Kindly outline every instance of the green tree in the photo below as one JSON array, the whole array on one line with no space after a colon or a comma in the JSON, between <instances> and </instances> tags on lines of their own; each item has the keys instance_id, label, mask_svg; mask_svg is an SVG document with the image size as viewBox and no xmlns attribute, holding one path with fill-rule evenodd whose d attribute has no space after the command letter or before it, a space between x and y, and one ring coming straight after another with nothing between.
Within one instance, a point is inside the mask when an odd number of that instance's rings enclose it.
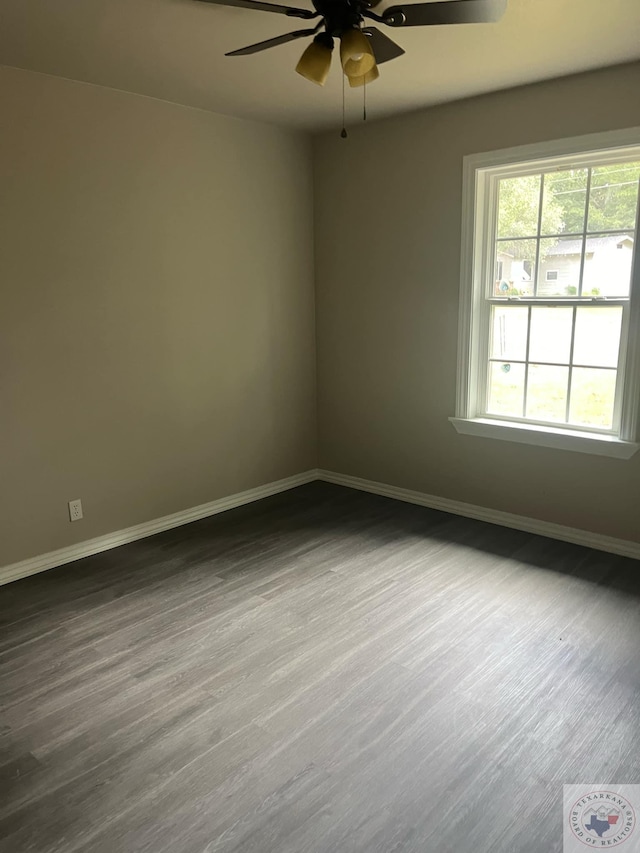
<instances>
[{"instance_id":1,"label":"green tree","mask_svg":"<svg viewBox=\"0 0 640 853\"><path fill-rule=\"evenodd\" d=\"M640 162L629 164L616 164L594 168L592 174L588 226L590 232L601 230L619 230L623 231L633 229L636 221L640 175Z\"/></svg>"},{"instance_id":2,"label":"green tree","mask_svg":"<svg viewBox=\"0 0 640 853\"><path fill-rule=\"evenodd\" d=\"M544 199L553 198L554 203L560 212L560 226L556 232L546 231L547 234L556 233L579 233L583 231L585 213L588 177L588 169L575 169L561 172L547 173L544 177Z\"/></svg>"},{"instance_id":3,"label":"green tree","mask_svg":"<svg viewBox=\"0 0 640 853\"><path fill-rule=\"evenodd\" d=\"M602 166L592 169L588 221L588 232L617 230L628 231L635 227L640 177L640 162ZM545 174L541 223L541 233L549 235L568 233L581 233L584 226L588 179L588 169L581 168ZM540 207L540 175L504 179L500 181L499 194L498 236L502 238L519 238L536 236Z\"/></svg>"},{"instance_id":4,"label":"green tree","mask_svg":"<svg viewBox=\"0 0 640 853\"><path fill-rule=\"evenodd\" d=\"M540 175L529 175L500 180L499 192L498 236L502 238L516 238L531 237L537 235L540 204ZM563 213L561 206L551 199L543 205L542 222L543 233L557 233L561 226Z\"/></svg>"}]
</instances>

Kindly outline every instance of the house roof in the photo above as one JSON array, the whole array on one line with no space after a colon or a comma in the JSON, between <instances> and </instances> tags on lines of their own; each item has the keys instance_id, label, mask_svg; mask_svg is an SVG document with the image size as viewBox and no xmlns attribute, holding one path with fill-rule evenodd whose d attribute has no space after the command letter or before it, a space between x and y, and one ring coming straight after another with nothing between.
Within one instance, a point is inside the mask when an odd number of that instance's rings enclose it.
<instances>
[{"instance_id":1,"label":"house roof","mask_svg":"<svg viewBox=\"0 0 640 853\"><path fill-rule=\"evenodd\" d=\"M600 237L588 237L586 243L586 253L593 253L598 250L619 245L625 242L633 243L633 238L627 235L614 234ZM562 239L561 237L556 245L548 249L544 255L549 256L578 255L582 253L582 238L576 238Z\"/></svg>"}]
</instances>

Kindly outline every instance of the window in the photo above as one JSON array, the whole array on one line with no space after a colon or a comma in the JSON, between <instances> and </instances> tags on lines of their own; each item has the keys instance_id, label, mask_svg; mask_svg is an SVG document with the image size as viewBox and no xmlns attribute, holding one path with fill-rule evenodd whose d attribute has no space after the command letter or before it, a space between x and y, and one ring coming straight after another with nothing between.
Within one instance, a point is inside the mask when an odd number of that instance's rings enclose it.
<instances>
[{"instance_id":1,"label":"window","mask_svg":"<svg viewBox=\"0 0 640 853\"><path fill-rule=\"evenodd\" d=\"M459 432L628 458L636 449L636 425L640 380L640 284L636 284L640 263L636 263L640 177L640 129L465 158L465 196L457 412L452 421Z\"/></svg>"}]
</instances>

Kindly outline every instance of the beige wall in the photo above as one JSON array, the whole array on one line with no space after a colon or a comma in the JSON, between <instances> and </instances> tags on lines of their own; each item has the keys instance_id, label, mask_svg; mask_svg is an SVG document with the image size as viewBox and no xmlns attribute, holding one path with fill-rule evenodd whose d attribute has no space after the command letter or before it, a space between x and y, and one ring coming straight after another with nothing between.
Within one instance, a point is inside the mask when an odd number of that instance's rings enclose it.
<instances>
[{"instance_id":1,"label":"beige wall","mask_svg":"<svg viewBox=\"0 0 640 853\"><path fill-rule=\"evenodd\" d=\"M109 90L15 70L0 70L0 566L303 471L316 464L311 148L307 140L284 131ZM85 520L70 525L66 501L79 497L83 500Z\"/></svg>"},{"instance_id":2,"label":"beige wall","mask_svg":"<svg viewBox=\"0 0 640 853\"><path fill-rule=\"evenodd\" d=\"M0 566L202 503L316 466L311 152L304 138L272 128L105 89L9 69L0 70ZM320 463L324 468L639 541L640 454L629 462L461 436L447 422L454 409L459 271L461 164L466 153L640 124L640 64L636 64L457 103L384 122L352 127L346 143L334 132L315 140L315 200ZM72 526L67 519L67 500L82 497L86 519Z\"/></svg>"},{"instance_id":3,"label":"beige wall","mask_svg":"<svg viewBox=\"0 0 640 853\"><path fill-rule=\"evenodd\" d=\"M461 216L462 159L465 154L640 124L640 63L441 106L418 114L351 128L346 142L336 132L317 138L315 146L319 442L321 467L411 489L637 541L640 537L640 455L625 461L458 435L446 418L454 414ZM371 87L370 106L375 109L375 87Z\"/></svg>"}]
</instances>

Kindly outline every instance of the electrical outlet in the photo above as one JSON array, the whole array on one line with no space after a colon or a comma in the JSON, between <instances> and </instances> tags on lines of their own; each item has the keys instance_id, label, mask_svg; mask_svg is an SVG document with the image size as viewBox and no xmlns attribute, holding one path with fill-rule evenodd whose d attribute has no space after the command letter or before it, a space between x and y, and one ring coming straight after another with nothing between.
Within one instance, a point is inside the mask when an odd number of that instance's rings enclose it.
<instances>
[{"instance_id":1,"label":"electrical outlet","mask_svg":"<svg viewBox=\"0 0 640 853\"><path fill-rule=\"evenodd\" d=\"M70 501L68 505L69 509L69 516L71 522L77 521L83 518L82 504L80 499Z\"/></svg>"}]
</instances>

